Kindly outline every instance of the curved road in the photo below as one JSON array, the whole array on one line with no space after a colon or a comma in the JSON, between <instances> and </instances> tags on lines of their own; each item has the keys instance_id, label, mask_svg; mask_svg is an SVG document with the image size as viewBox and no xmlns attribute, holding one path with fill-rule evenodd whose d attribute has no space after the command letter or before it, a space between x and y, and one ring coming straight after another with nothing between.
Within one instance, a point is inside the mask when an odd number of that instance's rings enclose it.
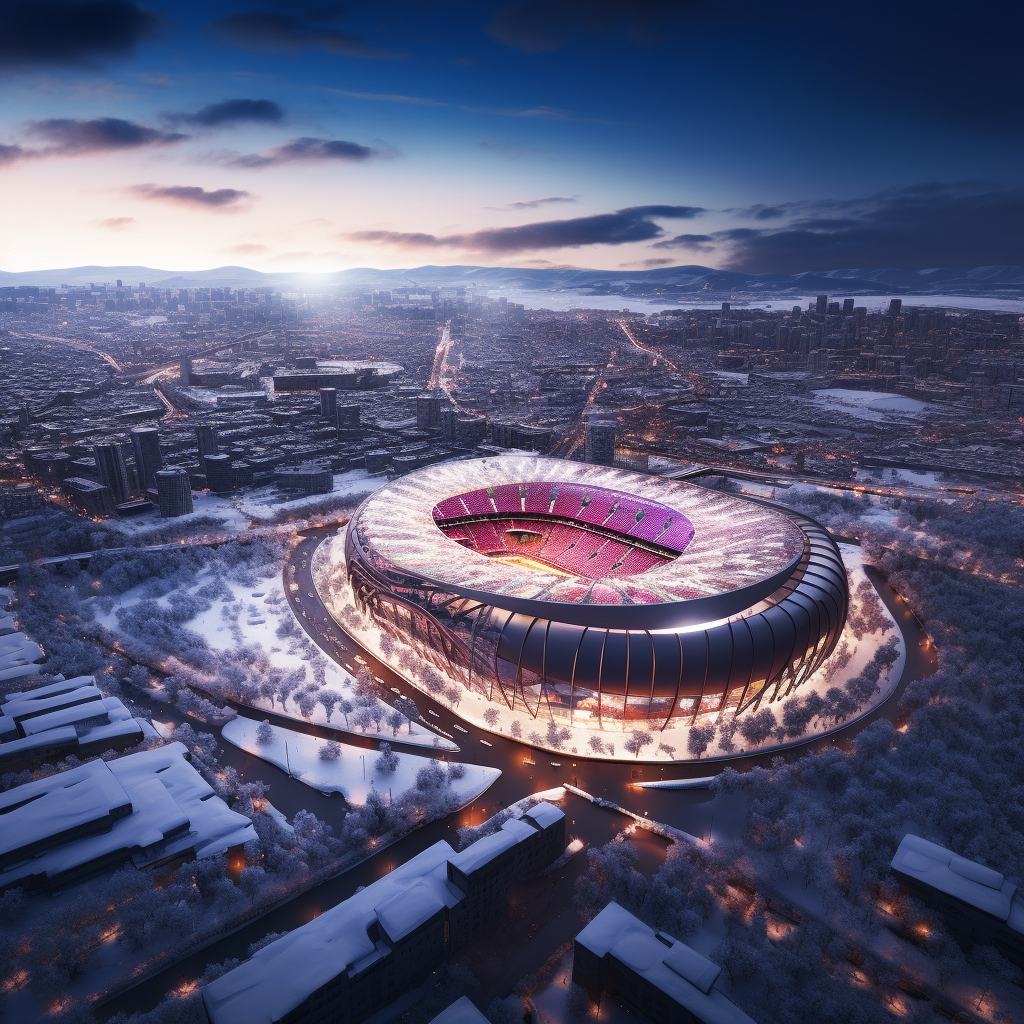
<instances>
[{"instance_id":1,"label":"curved road","mask_svg":"<svg viewBox=\"0 0 1024 1024\"><path fill-rule=\"evenodd\" d=\"M304 924L440 839L458 847L457 828L484 820L500 808L532 792L570 782L591 793L695 835L709 832L711 796L707 791L640 790L631 785L637 780L704 777L730 766L740 771L835 744L846 746L854 735L878 717L895 717L900 694L911 681L932 674L936 667L935 652L910 608L877 574L872 579L900 626L907 644L907 660L901 680L893 694L870 714L823 739L761 754L693 762L610 762L569 754L550 754L503 735L480 730L405 681L340 629L316 594L311 571L312 553L338 526L307 529L284 566L285 589L298 620L313 641L338 664L355 672L357 655L386 685L414 698L424 722L451 734L462 749L442 757L501 768L502 776L470 807L419 829L355 867L294 898L143 981L104 1004L98 1013L104 1019L121 1010L129 1013L149 1010L182 981L200 976L208 965L232 957L245 958L248 945L271 931L283 931ZM304 804L336 826L343 816L343 801L322 796L273 767L225 744L221 761L272 783L271 800L289 815ZM590 846L607 843L625 824L621 817L571 795L566 804L568 831ZM289 728L373 748L383 739L411 753L429 753L424 748L406 746L382 733L379 740L270 715L262 710L255 712ZM546 952L572 937L578 924L574 914L564 913L544 924L542 933L551 939L535 946L538 966ZM640 868L650 874L661 860L666 844L651 834L635 833L633 839L641 851ZM551 878L560 884L566 907L571 906L572 880L586 870L586 858L577 857ZM527 972L519 962L508 967L509 985ZM293 593L288 588L291 567L300 590ZM494 994L507 994L500 985Z\"/></svg>"}]
</instances>

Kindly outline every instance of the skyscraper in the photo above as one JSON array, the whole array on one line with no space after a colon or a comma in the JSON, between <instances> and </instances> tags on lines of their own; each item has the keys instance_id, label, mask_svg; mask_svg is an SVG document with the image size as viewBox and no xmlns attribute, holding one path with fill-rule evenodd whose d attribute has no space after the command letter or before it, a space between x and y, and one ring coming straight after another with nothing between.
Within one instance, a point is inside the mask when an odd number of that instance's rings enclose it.
<instances>
[{"instance_id":1,"label":"skyscraper","mask_svg":"<svg viewBox=\"0 0 1024 1024\"><path fill-rule=\"evenodd\" d=\"M901 314L902 300L898 298L894 298L890 300L888 312L889 316L898 316Z\"/></svg>"},{"instance_id":2,"label":"skyscraper","mask_svg":"<svg viewBox=\"0 0 1024 1024\"><path fill-rule=\"evenodd\" d=\"M194 510L188 474L183 468L169 467L158 471L154 474L157 491L159 508L161 517L170 518L189 514Z\"/></svg>"},{"instance_id":3,"label":"skyscraper","mask_svg":"<svg viewBox=\"0 0 1024 1024\"><path fill-rule=\"evenodd\" d=\"M211 492L224 492L232 490L234 486L234 480L231 455L226 454L211 454L206 456L204 461L206 469L207 485Z\"/></svg>"},{"instance_id":4,"label":"skyscraper","mask_svg":"<svg viewBox=\"0 0 1024 1024\"><path fill-rule=\"evenodd\" d=\"M94 446L93 451L101 483L108 488L115 505L127 502L131 496L131 490L127 468L121 446L116 442L102 442Z\"/></svg>"},{"instance_id":5,"label":"skyscraper","mask_svg":"<svg viewBox=\"0 0 1024 1024\"><path fill-rule=\"evenodd\" d=\"M855 300L852 298L845 298L843 302L843 316L852 316L854 311L854 304Z\"/></svg>"},{"instance_id":6,"label":"skyscraper","mask_svg":"<svg viewBox=\"0 0 1024 1024\"><path fill-rule=\"evenodd\" d=\"M162 458L159 445L159 432L156 428L149 427L133 429L131 433L135 461L141 487L147 489L155 486L155 474L162 466Z\"/></svg>"},{"instance_id":7,"label":"skyscraper","mask_svg":"<svg viewBox=\"0 0 1024 1024\"><path fill-rule=\"evenodd\" d=\"M219 454L218 429L216 424L198 424L195 429L197 440L199 459L205 470L207 456Z\"/></svg>"},{"instance_id":8,"label":"skyscraper","mask_svg":"<svg viewBox=\"0 0 1024 1024\"><path fill-rule=\"evenodd\" d=\"M321 416L327 419L331 423L337 423L337 390L334 388L321 388L319 392L321 407Z\"/></svg>"},{"instance_id":9,"label":"skyscraper","mask_svg":"<svg viewBox=\"0 0 1024 1024\"><path fill-rule=\"evenodd\" d=\"M828 301L828 295L818 295L816 299L816 313L823 315L827 313Z\"/></svg>"},{"instance_id":10,"label":"skyscraper","mask_svg":"<svg viewBox=\"0 0 1024 1024\"><path fill-rule=\"evenodd\" d=\"M617 425L615 421L591 420L586 424L585 443L585 459L587 463L602 465L613 465L615 456L615 444Z\"/></svg>"},{"instance_id":11,"label":"skyscraper","mask_svg":"<svg viewBox=\"0 0 1024 1024\"><path fill-rule=\"evenodd\" d=\"M187 356L182 356L180 360L180 382L182 386L190 386L191 366L191 359Z\"/></svg>"}]
</instances>

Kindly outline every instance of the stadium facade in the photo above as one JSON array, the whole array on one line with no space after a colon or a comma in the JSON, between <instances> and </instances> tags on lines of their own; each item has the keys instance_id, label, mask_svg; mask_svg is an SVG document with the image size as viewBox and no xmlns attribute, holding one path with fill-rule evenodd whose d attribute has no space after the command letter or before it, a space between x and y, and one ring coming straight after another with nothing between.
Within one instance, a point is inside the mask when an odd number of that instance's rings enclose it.
<instances>
[{"instance_id":1,"label":"stadium facade","mask_svg":"<svg viewBox=\"0 0 1024 1024\"><path fill-rule=\"evenodd\" d=\"M359 609L449 677L496 703L565 725L619 730L640 725L659 728L709 712L740 712L760 701L782 699L809 678L834 649L844 626L850 592L839 549L820 525L795 512L702 487L619 470L533 456L505 456L441 464L401 477L372 494L353 515L344 538L347 576Z\"/></svg>"}]
</instances>

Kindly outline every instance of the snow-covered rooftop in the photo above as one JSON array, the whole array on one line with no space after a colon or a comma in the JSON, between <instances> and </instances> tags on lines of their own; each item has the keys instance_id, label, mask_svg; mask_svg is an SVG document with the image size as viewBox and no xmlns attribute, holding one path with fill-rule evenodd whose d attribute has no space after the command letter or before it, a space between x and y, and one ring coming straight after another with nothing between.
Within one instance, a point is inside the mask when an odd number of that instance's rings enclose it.
<instances>
[{"instance_id":1,"label":"snow-covered rooftop","mask_svg":"<svg viewBox=\"0 0 1024 1024\"><path fill-rule=\"evenodd\" d=\"M344 970L378 951L367 930L377 918L377 907L390 911L394 897L403 898L415 887L421 893L425 888L440 905L454 905L457 899L448 887L446 863L455 853L443 840L302 927L283 935L233 970L205 986L202 994L212 1024L273 1024L298 1006L310 995Z\"/></svg>"},{"instance_id":2,"label":"snow-covered rooftop","mask_svg":"<svg viewBox=\"0 0 1024 1024\"><path fill-rule=\"evenodd\" d=\"M892 861L892 869L976 908L980 911L1007 923L1011 928L1024 933L1024 903L1017 895L1017 886L995 870L962 857L943 847L914 835L908 834L903 839Z\"/></svg>"},{"instance_id":3,"label":"snow-covered rooftop","mask_svg":"<svg viewBox=\"0 0 1024 1024\"><path fill-rule=\"evenodd\" d=\"M230 810L186 759L186 748L179 742L105 762L98 760L13 789L0 796L0 810L6 823L0 843L0 860L7 870L0 872L0 888L19 881L51 881L71 872L88 870L88 865L119 854L135 856L137 865L193 849L198 857L208 856L256 838L250 819ZM31 844L41 851L29 859L13 860ZM93 828L107 828L101 834L88 834Z\"/></svg>"},{"instance_id":4,"label":"snow-covered rooftop","mask_svg":"<svg viewBox=\"0 0 1024 1024\"><path fill-rule=\"evenodd\" d=\"M476 1007L467 996L462 996L432 1019L431 1024L488 1024L487 1018Z\"/></svg>"},{"instance_id":5,"label":"snow-covered rooftop","mask_svg":"<svg viewBox=\"0 0 1024 1024\"><path fill-rule=\"evenodd\" d=\"M615 902L610 902L576 937L577 942L600 958L609 955L640 976L705 1024L753 1024L751 1018L714 985L721 968L685 944L662 932L656 932Z\"/></svg>"},{"instance_id":6,"label":"snow-covered rooftop","mask_svg":"<svg viewBox=\"0 0 1024 1024\"><path fill-rule=\"evenodd\" d=\"M564 812L552 803L542 800L536 804L525 813L524 817L536 823L538 827L544 829L564 818Z\"/></svg>"},{"instance_id":7,"label":"snow-covered rooftop","mask_svg":"<svg viewBox=\"0 0 1024 1024\"><path fill-rule=\"evenodd\" d=\"M500 829L496 832L482 838L451 858L452 865L464 874L468 876L487 864L497 856L514 847L523 838L508 830Z\"/></svg>"},{"instance_id":8,"label":"snow-covered rooftop","mask_svg":"<svg viewBox=\"0 0 1024 1024\"><path fill-rule=\"evenodd\" d=\"M458 854L442 840L310 922L270 943L249 959L203 989L203 997L211 1024L273 1024L300 1005L306 998L348 968L362 968L381 955L381 949L368 935L374 921L392 942L406 936L443 908L454 908L464 895L447 880L449 861L468 873L516 844L524 835L517 837L513 830L499 830ZM530 825L530 836L537 833Z\"/></svg>"}]
</instances>

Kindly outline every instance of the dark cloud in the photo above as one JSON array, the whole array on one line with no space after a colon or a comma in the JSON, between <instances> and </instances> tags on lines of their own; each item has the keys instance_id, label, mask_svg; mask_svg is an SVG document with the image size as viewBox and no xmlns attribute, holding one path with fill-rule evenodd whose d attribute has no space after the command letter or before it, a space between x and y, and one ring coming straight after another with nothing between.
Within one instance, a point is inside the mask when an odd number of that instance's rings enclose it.
<instances>
[{"instance_id":1,"label":"dark cloud","mask_svg":"<svg viewBox=\"0 0 1024 1024\"><path fill-rule=\"evenodd\" d=\"M682 234L653 244L653 248L663 249L682 248L700 251L709 251L712 247L708 244L713 242L712 236L707 234Z\"/></svg>"},{"instance_id":2,"label":"dark cloud","mask_svg":"<svg viewBox=\"0 0 1024 1024\"><path fill-rule=\"evenodd\" d=\"M161 186L153 184L140 184L130 188L129 192L136 197L148 200L166 201L192 207L212 209L223 209L236 206L251 195L248 191L226 188L208 191L198 186Z\"/></svg>"},{"instance_id":3,"label":"dark cloud","mask_svg":"<svg viewBox=\"0 0 1024 1024\"><path fill-rule=\"evenodd\" d=\"M13 163L23 158L27 155L25 150L20 146L16 145L0 144L0 166L7 164Z\"/></svg>"},{"instance_id":4,"label":"dark cloud","mask_svg":"<svg viewBox=\"0 0 1024 1024\"><path fill-rule=\"evenodd\" d=\"M258 100L239 98L208 105L193 113L172 113L164 115L165 119L176 124L187 124L199 127L223 127L245 122L278 123L284 121L284 111L277 103L264 99Z\"/></svg>"},{"instance_id":5,"label":"dark cloud","mask_svg":"<svg viewBox=\"0 0 1024 1024\"><path fill-rule=\"evenodd\" d=\"M227 162L234 166L260 168L290 163L362 162L380 154L376 149L354 142L345 140L331 140L308 137L302 137L276 146L262 154L244 154L232 158Z\"/></svg>"},{"instance_id":6,"label":"dark cloud","mask_svg":"<svg viewBox=\"0 0 1024 1024\"><path fill-rule=\"evenodd\" d=\"M279 53L295 55L307 50L318 50L341 56L361 58L393 58L398 55L370 46L363 37L337 28L332 22L342 13L340 8L328 5L317 8L300 5L284 10L269 10L244 12L220 19L211 26L216 35L224 41L256 53Z\"/></svg>"},{"instance_id":7,"label":"dark cloud","mask_svg":"<svg viewBox=\"0 0 1024 1024\"><path fill-rule=\"evenodd\" d=\"M534 200L514 202L507 204L502 207L493 207L490 209L514 210L533 209L544 205L568 203L574 203L577 201L575 197L569 196L552 196Z\"/></svg>"},{"instance_id":8,"label":"dark cloud","mask_svg":"<svg viewBox=\"0 0 1024 1024\"><path fill-rule=\"evenodd\" d=\"M127 57L139 41L153 33L161 22L157 15L127 0L4 0L0 5L0 67L63 66L88 66L98 58Z\"/></svg>"},{"instance_id":9,"label":"dark cloud","mask_svg":"<svg viewBox=\"0 0 1024 1024\"><path fill-rule=\"evenodd\" d=\"M501 10L489 23L488 32L497 41L520 52L537 53L554 51L581 34L601 31L620 25L625 27L628 38L637 43L648 44L658 41L664 21L692 6L683 0L530 0Z\"/></svg>"},{"instance_id":10,"label":"dark cloud","mask_svg":"<svg viewBox=\"0 0 1024 1024\"><path fill-rule=\"evenodd\" d=\"M382 243L424 248L451 247L493 253L510 253L531 250L552 249L600 244L616 245L653 239L661 235L663 230L652 218L689 219L703 212L700 208L693 207L660 205L629 208L612 213L528 224L513 227L485 229L469 233L437 236L431 234L398 232L380 230L359 232L346 236L357 241Z\"/></svg>"},{"instance_id":11,"label":"dark cloud","mask_svg":"<svg viewBox=\"0 0 1024 1024\"><path fill-rule=\"evenodd\" d=\"M782 273L882 267L915 270L934 268L963 268L988 265L1024 265L1024 188L999 189L971 184L950 185L932 183L885 192L860 200L791 204L784 208L794 218L780 229L740 229L716 234L716 238L733 245L727 264L730 268L755 273Z\"/></svg>"},{"instance_id":12,"label":"dark cloud","mask_svg":"<svg viewBox=\"0 0 1024 1024\"><path fill-rule=\"evenodd\" d=\"M98 226L110 230L118 231L123 230L135 223L135 218L131 217L115 217L100 220L94 223Z\"/></svg>"},{"instance_id":13,"label":"dark cloud","mask_svg":"<svg viewBox=\"0 0 1024 1024\"><path fill-rule=\"evenodd\" d=\"M100 118L91 120L51 119L27 122L25 129L29 135L50 144L44 148L23 153L34 156L63 155L139 148L171 144L189 138L184 133L168 132L118 118Z\"/></svg>"}]
</instances>

